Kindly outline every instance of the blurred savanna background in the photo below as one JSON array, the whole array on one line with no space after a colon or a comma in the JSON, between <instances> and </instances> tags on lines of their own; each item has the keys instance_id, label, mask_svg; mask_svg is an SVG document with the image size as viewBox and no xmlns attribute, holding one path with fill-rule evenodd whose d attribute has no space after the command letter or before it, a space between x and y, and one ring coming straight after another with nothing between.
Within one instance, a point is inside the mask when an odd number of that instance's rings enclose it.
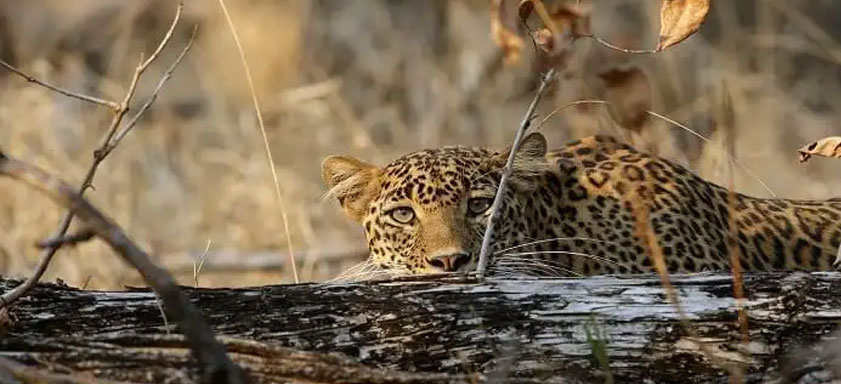
<instances>
[{"instance_id":1,"label":"blurred savanna background","mask_svg":"<svg viewBox=\"0 0 841 384\"><path fill-rule=\"evenodd\" d=\"M346 154L381 164L415 149L456 144L501 147L508 145L538 85L543 64L516 17L517 0L503 0L500 20L526 40L518 60L511 60L492 39L490 1L473 0L427 1L417 0L227 0L227 4L251 68L277 170L301 281L325 281L365 258L362 228L344 217L334 201L324 200L319 165L328 154ZM646 108L684 124L710 139L709 144L673 125L654 117L628 124L602 105L583 105L560 110L540 128L555 147L570 139L598 133L615 135L690 167L705 178L727 185L726 128L734 128L734 154L752 171L734 170L735 189L755 196L770 196L757 178L780 197L814 199L841 195L841 162L822 159L799 165L796 150L804 144L841 131L841 3L831 0L717 0L699 34L658 54L631 54L609 49L589 38L576 39L554 63L560 72L539 109L538 122L556 108L577 100L606 100ZM141 81L134 107L142 103L198 25L197 41L144 119L103 164L87 196L186 284L194 284L193 264L208 249L198 284L205 286L240 286L293 281L287 250L289 246L248 87L234 41L217 1L188 0L173 40ZM34 76L72 90L114 100L122 99L141 54L152 52L171 22L177 3L169 0L0 0L0 58ZM45 90L0 69L0 147L13 156L38 165L78 186L111 119L111 111ZM0 274L18 277L29 275L40 255L34 244L54 232L63 211L45 198L14 182L0 179ZM593 34L612 44L629 49L651 49L658 43L659 2L644 0L586 0ZM139 277L99 241L60 250L44 278L97 290L140 284Z\"/></svg>"}]
</instances>

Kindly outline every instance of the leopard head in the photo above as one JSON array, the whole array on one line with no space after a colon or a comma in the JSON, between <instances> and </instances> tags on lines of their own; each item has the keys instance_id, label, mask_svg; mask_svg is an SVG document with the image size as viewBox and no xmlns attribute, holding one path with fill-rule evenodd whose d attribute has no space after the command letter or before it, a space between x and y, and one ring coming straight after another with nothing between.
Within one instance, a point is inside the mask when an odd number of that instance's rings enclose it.
<instances>
[{"instance_id":1,"label":"leopard head","mask_svg":"<svg viewBox=\"0 0 841 384\"><path fill-rule=\"evenodd\" d=\"M376 166L354 158L339 156L328 157L322 164L322 177L329 190L327 195L336 198L349 217L363 225L366 235L371 259L376 265L400 274L420 274L470 270L475 268L483 235L489 219L491 208L510 150L498 152L480 148L445 147L415 152L404 156L383 167ZM540 179L550 169L546 160L546 140L542 135L534 133L525 137L515 155L509 186L503 197L502 214L498 223L495 239L512 239L512 231L522 230L530 224L524 215L518 215ZM494 247L504 246L503 242L494 241Z\"/></svg>"}]
</instances>

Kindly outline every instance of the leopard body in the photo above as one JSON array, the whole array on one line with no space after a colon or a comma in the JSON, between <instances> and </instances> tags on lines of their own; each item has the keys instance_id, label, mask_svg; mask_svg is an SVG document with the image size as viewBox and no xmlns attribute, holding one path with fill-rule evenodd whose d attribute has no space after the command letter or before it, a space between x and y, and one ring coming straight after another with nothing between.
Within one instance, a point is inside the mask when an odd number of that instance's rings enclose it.
<instances>
[{"instance_id":1,"label":"leopard body","mask_svg":"<svg viewBox=\"0 0 841 384\"><path fill-rule=\"evenodd\" d=\"M547 151L545 139L539 134L527 135L515 157L510 187L506 189L491 245L491 269L544 274L586 275L640 273L654 271L652 247L642 239L651 232L667 269L672 272L688 272L729 270L735 254L743 271L798 270L825 270L831 268L841 237L841 198L817 201L749 197L704 180L677 163L639 151L608 136L595 136L573 141L556 150ZM381 168L348 157L330 157L323 163L323 179L345 210L364 227L372 261L381 267L409 275L475 268L483 234L508 151L497 152L483 148L445 147L413 152Z\"/></svg>"}]
</instances>

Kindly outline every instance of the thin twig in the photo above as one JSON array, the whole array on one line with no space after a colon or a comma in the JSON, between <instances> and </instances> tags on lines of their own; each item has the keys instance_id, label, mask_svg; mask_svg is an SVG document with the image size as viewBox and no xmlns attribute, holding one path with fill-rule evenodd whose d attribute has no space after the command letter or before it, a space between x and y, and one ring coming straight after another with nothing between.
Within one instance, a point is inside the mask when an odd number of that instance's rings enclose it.
<instances>
[{"instance_id":1,"label":"thin twig","mask_svg":"<svg viewBox=\"0 0 841 384\"><path fill-rule=\"evenodd\" d=\"M138 111L124 126L114 137L108 149L105 154L106 155L118 145L122 140L136 125L140 119L156 100L161 90L172 75L194 43L198 27L196 25L187 44L176 59L165 72L159 81L151 95L144 103Z\"/></svg>"},{"instance_id":2,"label":"thin twig","mask_svg":"<svg viewBox=\"0 0 841 384\"><path fill-rule=\"evenodd\" d=\"M736 141L735 119L730 94L726 82L722 82L722 96L720 112L717 118L723 128L725 141L724 150L728 156L727 169L728 180L727 195L727 218L728 232L727 237L728 251L733 279L733 295L736 301L737 318L743 346L747 346L750 341L748 314L745 308L745 295L744 290L743 267L741 263L741 251L738 245L737 194L735 190L735 186L733 166L736 155L735 145ZM744 369L735 368L731 371L729 383L744 383ZM750 356L750 348L745 348L746 355Z\"/></svg>"},{"instance_id":3,"label":"thin twig","mask_svg":"<svg viewBox=\"0 0 841 384\"><path fill-rule=\"evenodd\" d=\"M535 11L544 24L551 32L553 36L559 36L561 33L561 28L559 28L550 15L542 1L538 0L531 0ZM602 45L610 49L621 52L631 54L650 54L657 53L657 50L649 49L636 50L623 48L612 44L605 40L595 35L590 34L590 35L573 36L574 39L586 38L590 38Z\"/></svg>"},{"instance_id":4,"label":"thin twig","mask_svg":"<svg viewBox=\"0 0 841 384\"><path fill-rule=\"evenodd\" d=\"M577 100L556 108L552 110L549 114L542 118L536 130L540 130L546 123L550 119L560 112L568 108L573 106L584 105L591 105L595 104L602 105L609 105L608 101L600 100Z\"/></svg>"},{"instance_id":5,"label":"thin twig","mask_svg":"<svg viewBox=\"0 0 841 384\"><path fill-rule=\"evenodd\" d=\"M282 197L279 182L262 115L258 100L256 94L248 62L232 20L225 4L224 0L218 0L231 32L241 60L249 87L263 142L274 184L275 191L279 206L282 220L286 237L291 266L295 283L299 283L299 279L294 254L293 247L287 213L285 207Z\"/></svg>"},{"instance_id":6,"label":"thin twig","mask_svg":"<svg viewBox=\"0 0 841 384\"><path fill-rule=\"evenodd\" d=\"M158 308L163 321L166 334L169 335L171 334L168 319L162 305L162 300L158 297L157 296L155 300L156 304L157 308Z\"/></svg>"},{"instance_id":7,"label":"thin twig","mask_svg":"<svg viewBox=\"0 0 841 384\"><path fill-rule=\"evenodd\" d=\"M88 275L80 288L80 290L85 291L90 282L92 278L92 276L90 275Z\"/></svg>"},{"instance_id":8,"label":"thin twig","mask_svg":"<svg viewBox=\"0 0 841 384\"><path fill-rule=\"evenodd\" d=\"M78 93L71 91L65 89L38 79L18 69L4 61L0 59L0 66L1 66L30 82L38 85L63 95L91 103L104 106L116 111L119 109L120 105L116 102Z\"/></svg>"},{"instance_id":9,"label":"thin twig","mask_svg":"<svg viewBox=\"0 0 841 384\"><path fill-rule=\"evenodd\" d=\"M546 116L541 120L536 130L540 130L548 120L561 111L572 106L583 105L610 105L610 103L604 100L579 100L564 105L554 109ZM643 111L649 115L662 120L685 131L702 140L707 144L713 143L710 139L700 134L687 126L676 121L664 115L648 110ZM759 178L753 171L738 159L734 157L730 159L742 170L761 185L773 198L777 198L777 196L764 181ZM841 255L841 247L838 254Z\"/></svg>"},{"instance_id":10,"label":"thin twig","mask_svg":"<svg viewBox=\"0 0 841 384\"><path fill-rule=\"evenodd\" d=\"M86 242L94 237L95 233L89 229L83 229L77 233L61 237L48 239L37 244L38 248L59 248L64 246L75 245L79 243Z\"/></svg>"},{"instance_id":11,"label":"thin twig","mask_svg":"<svg viewBox=\"0 0 841 384\"><path fill-rule=\"evenodd\" d=\"M647 200L651 198L638 192L631 202L631 209L635 220L634 231L634 236L638 238L642 244L644 249L661 280L661 286L665 292L667 300L675 309L678 315L678 320L692 340L695 340L701 352L712 362L722 368L733 372L734 368L732 364L728 365L726 361L718 357L704 341L691 323L671 281L663 250L650 223L650 208ZM652 190L649 182L647 190Z\"/></svg>"},{"instance_id":12,"label":"thin twig","mask_svg":"<svg viewBox=\"0 0 841 384\"><path fill-rule=\"evenodd\" d=\"M756 180L774 199L778 197L768 185L763 181L748 167L737 158L731 158L731 160L752 178ZM708 144L711 143L711 140L703 136L686 126L670 118L652 111L644 111L648 114L668 122L700 138Z\"/></svg>"},{"instance_id":13,"label":"thin twig","mask_svg":"<svg viewBox=\"0 0 841 384\"><path fill-rule=\"evenodd\" d=\"M520 143L533 118L535 110L540 100L542 95L554 73L554 67L544 74L539 87L517 131L505 166L502 175L492 206L488 223L483 236L478 265L476 270L478 278L483 279L488 262L490 246L490 240L494 233L496 219L501 209L502 202L506 187L507 181L511 174L516 153L519 148Z\"/></svg>"},{"instance_id":14,"label":"thin twig","mask_svg":"<svg viewBox=\"0 0 841 384\"><path fill-rule=\"evenodd\" d=\"M53 200L78 216L82 222L129 264L135 268L149 286L161 300L167 317L177 323L189 343L193 355L199 363L204 382L239 384L248 382L244 372L229 359L224 348L216 339L209 325L198 310L181 291L173 277L165 270L154 264L146 252L139 248L112 219L106 216L93 206L71 187L38 168L17 160L9 158L0 153L0 174L17 180L43 192Z\"/></svg>"},{"instance_id":15,"label":"thin twig","mask_svg":"<svg viewBox=\"0 0 841 384\"><path fill-rule=\"evenodd\" d=\"M614 50L625 53L634 54L653 54L659 52L655 49L639 49L641 50L629 49L623 48L612 44L605 40L597 36L593 35L588 35L580 37L584 38L591 38L603 46L608 48Z\"/></svg>"},{"instance_id":16,"label":"thin twig","mask_svg":"<svg viewBox=\"0 0 841 384\"><path fill-rule=\"evenodd\" d=\"M141 61L136 68L128 89L124 98L120 104L120 107L115 114L114 120L109 130L105 140L106 145L111 145L109 144L116 133L123 118L129 109L129 105L135 93L139 81L143 74L154 60L158 57L160 53L172 38L174 30L179 22L183 8L183 3L179 3L173 21L157 48L148 59L143 60L141 54ZM108 153L99 152L95 152L95 157L104 157Z\"/></svg>"},{"instance_id":17,"label":"thin twig","mask_svg":"<svg viewBox=\"0 0 841 384\"><path fill-rule=\"evenodd\" d=\"M199 260L193 260L193 268L194 286L198 289L199 281L199 277L210 249L211 244L211 240L209 237L205 249ZM195 262L198 261L198 264Z\"/></svg>"},{"instance_id":18,"label":"thin twig","mask_svg":"<svg viewBox=\"0 0 841 384\"><path fill-rule=\"evenodd\" d=\"M114 114L110 123L107 133L94 153L93 160L78 190L79 195L83 195L86 190L92 187L93 180L100 165L114 148L111 141L118 129L128 109L140 76L168 43L172 37L172 33L180 19L184 4L179 4L171 26L156 50L150 58L141 62L135 71L129 90L117 109L113 110ZM59 247L49 247L42 251L39 262L35 270L24 282L0 296L0 308L7 308L28 292L41 278ZM73 220L73 212L67 212L63 217L53 238L61 238L65 236ZM135 115L135 120L140 117ZM145 111L147 107L138 113Z\"/></svg>"},{"instance_id":19,"label":"thin twig","mask_svg":"<svg viewBox=\"0 0 841 384\"><path fill-rule=\"evenodd\" d=\"M591 39L605 47L616 51L631 54L650 54L657 53L657 50L647 49L642 49L638 50L632 49L628 49L617 46L593 34L588 34L580 35L573 33L571 37L573 42L582 39ZM534 10L538 15L542 22L550 31L553 36L560 36L563 28L559 28L558 26L549 14L548 11L542 1L538 0L531 0L531 2L534 6ZM537 50L537 43L533 35L529 34L530 39ZM533 30L524 22L523 23L524 27L530 32Z\"/></svg>"}]
</instances>

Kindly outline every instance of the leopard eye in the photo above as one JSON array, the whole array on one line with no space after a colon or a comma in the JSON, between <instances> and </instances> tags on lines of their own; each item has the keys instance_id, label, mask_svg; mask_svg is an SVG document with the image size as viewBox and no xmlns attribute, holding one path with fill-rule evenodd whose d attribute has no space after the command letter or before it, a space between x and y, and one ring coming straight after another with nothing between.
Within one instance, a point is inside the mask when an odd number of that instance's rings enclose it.
<instances>
[{"instance_id":1,"label":"leopard eye","mask_svg":"<svg viewBox=\"0 0 841 384\"><path fill-rule=\"evenodd\" d=\"M472 198L468 200L468 213L473 216L477 216L483 213L489 209L492 205L493 199L489 198Z\"/></svg>"},{"instance_id":2,"label":"leopard eye","mask_svg":"<svg viewBox=\"0 0 841 384\"><path fill-rule=\"evenodd\" d=\"M415 213L412 208L406 207L401 207L393 209L388 214L396 221L403 224L407 224L411 222L415 217Z\"/></svg>"}]
</instances>

